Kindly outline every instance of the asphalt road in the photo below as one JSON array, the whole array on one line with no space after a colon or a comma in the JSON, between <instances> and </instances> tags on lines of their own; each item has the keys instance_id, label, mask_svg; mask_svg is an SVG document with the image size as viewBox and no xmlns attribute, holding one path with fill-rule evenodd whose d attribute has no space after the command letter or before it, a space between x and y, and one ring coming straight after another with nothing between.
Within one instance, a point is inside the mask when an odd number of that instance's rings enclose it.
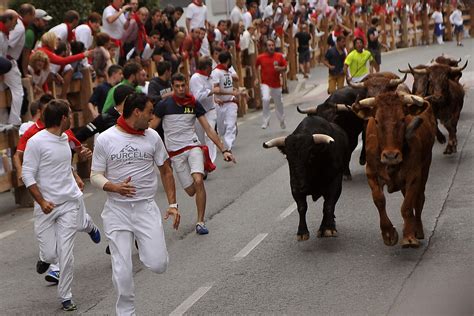
<instances>
[{"instance_id":1,"label":"asphalt road","mask_svg":"<svg viewBox=\"0 0 474 316\"><path fill-rule=\"evenodd\" d=\"M383 244L378 225L378 213L373 203L363 167L357 164L360 149L353 155L352 164L353 181L343 183L343 192L336 209L339 238L319 239L315 236L322 217L322 202L309 203L308 224L311 234L309 241L297 242L296 237L298 216L290 193L288 167L284 158L276 149L264 150L261 143L271 138L288 134L303 117L296 112L296 104L311 106L325 98L326 68L316 68L305 87L285 97L288 129L282 132L274 116L268 130L261 130L259 113L251 113L239 122L239 133L235 150L237 165L232 165L219 160L217 171L209 175L206 185L208 200L206 217L210 235L198 237L194 232L196 213L193 200L178 188L178 200L182 214L182 223L178 232L172 231L170 223L165 223L170 263L167 273L158 276L147 270L134 255L137 312L142 315L173 314L276 314L305 315L470 315L474 314L473 250L474 134L472 127L474 116L474 69L473 60L464 73L461 82L465 83L467 92L458 130L458 154L443 156L444 145L436 143L426 193L426 201L423 216L426 238L419 249L403 249L398 245L389 248ZM34 271L39 247L33 235L32 209L14 209L11 193L0 194L1 213L0 218L0 315L61 314L55 288ZM86 234L78 234L75 247L75 276L72 293L81 313L95 315L114 314L115 295L111 279L111 265L109 257L104 254L106 240L94 245ZM474 51L474 40L466 40L462 49L449 42L442 46L418 47L385 54L381 70L395 71L408 64L426 63L443 52L464 59ZM88 184L85 191L86 205L97 224L102 227L100 215L106 196ZM401 193L395 193L387 196L387 208L394 224L401 234L402 222L400 213ZM168 206L161 188L157 195L158 205L162 208Z\"/></svg>"}]
</instances>

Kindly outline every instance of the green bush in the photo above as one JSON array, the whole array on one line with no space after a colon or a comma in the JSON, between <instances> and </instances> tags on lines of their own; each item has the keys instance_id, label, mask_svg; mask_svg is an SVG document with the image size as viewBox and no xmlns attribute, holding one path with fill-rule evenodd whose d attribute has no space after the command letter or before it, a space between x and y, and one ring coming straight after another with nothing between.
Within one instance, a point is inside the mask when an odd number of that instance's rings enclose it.
<instances>
[{"instance_id":1,"label":"green bush","mask_svg":"<svg viewBox=\"0 0 474 316\"><path fill-rule=\"evenodd\" d=\"M89 0L60 0L56 1L46 0L32 0L28 1L20 0L11 0L9 3L9 8L16 9L23 3L28 2L32 4L36 7L44 10L54 18L49 24L50 27L59 24L63 22L63 17L65 12L72 9L78 11L82 19L86 19L89 14L94 11L102 14L104 8L109 5L110 1L108 0L97 0L93 1ZM157 7L159 4L159 0L145 0L143 1L139 1L140 6L145 6L150 9Z\"/></svg>"}]
</instances>

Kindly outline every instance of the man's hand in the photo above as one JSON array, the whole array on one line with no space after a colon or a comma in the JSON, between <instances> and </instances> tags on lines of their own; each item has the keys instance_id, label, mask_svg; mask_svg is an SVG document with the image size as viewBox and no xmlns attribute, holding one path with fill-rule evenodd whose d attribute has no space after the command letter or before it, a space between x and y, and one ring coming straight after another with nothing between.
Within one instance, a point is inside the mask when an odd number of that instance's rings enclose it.
<instances>
[{"instance_id":1,"label":"man's hand","mask_svg":"<svg viewBox=\"0 0 474 316\"><path fill-rule=\"evenodd\" d=\"M78 156L81 161L85 161L91 159L92 157L92 151L84 145L82 145L77 152L78 154Z\"/></svg>"},{"instance_id":2,"label":"man's hand","mask_svg":"<svg viewBox=\"0 0 474 316\"><path fill-rule=\"evenodd\" d=\"M230 151L224 151L223 153L224 161L236 163L235 157L233 155Z\"/></svg>"},{"instance_id":3,"label":"man's hand","mask_svg":"<svg viewBox=\"0 0 474 316\"><path fill-rule=\"evenodd\" d=\"M179 226L180 222L180 214L177 208L171 207L170 209L169 207L164 217L165 221L166 220L171 216L174 217L173 225L173 229L177 230Z\"/></svg>"},{"instance_id":4,"label":"man's hand","mask_svg":"<svg viewBox=\"0 0 474 316\"><path fill-rule=\"evenodd\" d=\"M40 204L40 206L44 214L48 214L52 212L55 206L52 202L47 201L43 199Z\"/></svg>"},{"instance_id":5,"label":"man's hand","mask_svg":"<svg viewBox=\"0 0 474 316\"><path fill-rule=\"evenodd\" d=\"M80 190L83 191L85 185L81 178L75 173L74 172L74 177L77 184Z\"/></svg>"},{"instance_id":6,"label":"man's hand","mask_svg":"<svg viewBox=\"0 0 474 316\"><path fill-rule=\"evenodd\" d=\"M124 181L120 183L112 185L114 186L113 192L115 192L123 196L129 197L133 197L136 193L136 189L134 185L130 184L131 178L132 177L129 177Z\"/></svg>"}]
</instances>

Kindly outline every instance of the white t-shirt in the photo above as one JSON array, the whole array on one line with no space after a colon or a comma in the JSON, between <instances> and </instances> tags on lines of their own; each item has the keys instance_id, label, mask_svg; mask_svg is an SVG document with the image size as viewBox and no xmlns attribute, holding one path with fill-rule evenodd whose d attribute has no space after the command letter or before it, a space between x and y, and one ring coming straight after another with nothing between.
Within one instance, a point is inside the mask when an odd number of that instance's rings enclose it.
<instances>
[{"instance_id":1,"label":"white t-shirt","mask_svg":"<svg viewBox=\"0 0 474 316\"><path fill-rule=\"evenodd\" d=\"M215 36L215 41L219 42L222 41L223 36L221 32L218 28L215 28L214 32Z\"/></svg>"},{"instance_id":2,"label":"white t-shirt","mask_svg":"<svg viewBox=\"0 0 474 316\"><path fill-rule=\"evenodd\" d=\"M205 27L205 23L207 20L207 9L206 5L198 6L193 3L191 3L191 4L187 6L186 13L186 18L191 20L190 21L190 30L195 29L193 28Z\"/></svg>"},{"instance_id":3,"label":"white t-shirt","mask_svg":"<svg viewBox=\"0 0 474 316\"><path fill-rule=\"evenodd\" d=\"M207 112L215 108L213 99L213 95L209 96L209 94L212 90L213 84L211 77L204 76L198 73L194 73L191 78L189 82L189 88L191 93L197 101L199 101L206 111Z\"/></svg>"},{"instance_id":4,"label":"white t-shirt","mask_svg":"<svg viewBox=\"0 0 474 316\"><path fill-rule=\"evenodd\" d=\"M125 30L124 31L124 26L126 22L126 18L124 14L121 14L118 19L113 22L114 23L109 23L107 22L107 18L117 13L117 10L112 6L110 5L104 9L102 19L102 31L108 34L111 38L115 39L120 40L124 34Z\"/></svg>"},{"instance_id":5,"label":"white t-shirt","mask_svg":"<svg viewBox=\"0 0 474 316\"><path fill-rule=\"evenodd\" d=\"M94 39L91 28L86 24L82 24L75 28L75 33L76 41L81 41L84 45L86 50L90 49L93 43L93 39Z\"/></svg>"},{"instance_id":6,"label":"white t-shirt","mask_svg":"<svg viewBox=\"0 0 474 316\"><path fill-rule=\"evenodd\" d=\"M203 41L202 41L199 53L203 56L210 56L210 47L209 42L206 35L206 37L204 37Z\"/></svg>"},{"instance_id":7,"label":"white t-shirt","mask_svg":"<svg viewBox=\"0 0 474 316\"><path fill-rule=\"evenodd\" d=\"M213 82L214 85L218 84L221 91L222 92L228 93L232 93L233 91L233 83L232 74L228 71L217 68L213 70L211 75ZM230 101L235 97L232 95L215 95L216 99L225 103Z\"/></svg>"},{"instance_id":8,"label":"white t-shirt","mask_svg":"<svg viewBox=\"0 0 474 316\"><path fill-rule=\"evenodd\" d=\"M247 11L243 14L244 30L248 30L247 29L252 23L252 18L253 20L251 13Z\"/></svg>"},{"instance_id":9,"label":"white t-shirt","mask_svg":"<svg viewBox=\"0 0 474 316\"><path fill-rule=\"evenodd\" d=\"M451 14L449 18L450 19L450 23L457 26L463 25L463 20L462 13L459 9L455 9Z\"/></svg>"},{"instance_id":10,"label":"white t-shirt","mask_svg":"<svg viewBox=\"0 0 474 316\"><path fill-rule=\"evenodd\" d=\"M268 17L272 17L274 14L273 6L274 5L270 4L266 6L263 13L263 19L267 18Z\"/></svg>"},{"instance_id":11,"label":"white t-shirt","mask_svg":"<svg viewBox=\"0 0 474 316\"><path fill-rule=\"evenodd\" d=\"M434 21L436 23L443 23L443 16L441 12L437 11L435 11L432 15L431 17Z\"/></svg>"},{"instance_id":12,"label":"white t-shirt","mask_svg":"<svg viewBox=\"0 0 474 316\"><path fill-rule=\"evenodd\" d=\"M232 23L232 24L236 24L244 20L243 13L242 9L236 6L234 6L234 7L231 11L230 15L230 19Z\"/></svg>"},{"instance_id":13,"label":"white t-shirt","mask_svg":"<svg viewBox=\"0 0 474 316\"><path fill-rule=\"evenodd\" d=\"M62 23L58 25L57 25L49 30L49 32L53 32L57 37L60 41L67 42L68 36L68 31L66 23Z\"/></svg>"},{"instance_id":14,"label":"white t-shirt","mask_svg":"<svg viewBox=\"0 0 474 316\"><path fill-rule=\"evenodd\" d=\"M25 44L25 28L22 22L19 18L17 22L17 23L13 29L9 34L8 45L8 55L10 55L14 60L18 60L22 52L23 48Z\"/></svg>"},{"instance_id":15,"label":"white t-shirt","mask_svg":"<svg viewBox=\"0 0 474 316\"><path fill-rule=\"evenodd\" d=\"M79 198L82 194L73 176L71 166L71 158L72 156L67 135L63 133L60 137L44 129L29 139L24 154L22 178L26 188L36 183L44 199L57 205L69 201Z\"/></svg>"},{"instance_id":16,"label":"white t-shirt","mask_svg":"<svg viewBox=\"0 0 474 316\"><path fill-rule=\"evenodd\" d=\"M92 162L92 170L96 172L105 172L105 177L113 183L119 183L131 176L131 182L136 188L136 194L132 197L124 197L117 193L107 192L108 198L117 201L125 201L129 202L153 199L156 193L158 184L157 175L153 165L162 166L168 158L168 154L160 137L155 130L148 128L145 132L144 136L138 135L134 135L120 131L115 125L99 135L95 143Z\"/></svg>"},{"instance_id":17,"label":"white t-shirt","mask_svg":"<svg viewBox=\"0 0 474 316\"><path fill-rule=\"evenodd\" d=\"M255 44L252 38L252 36L248 30L245 30L241 36L240 37L240 47L242 51L246 49L248 49L248 53L250 54L254 54L255 52Z\"/></svg>"}]
</instances>

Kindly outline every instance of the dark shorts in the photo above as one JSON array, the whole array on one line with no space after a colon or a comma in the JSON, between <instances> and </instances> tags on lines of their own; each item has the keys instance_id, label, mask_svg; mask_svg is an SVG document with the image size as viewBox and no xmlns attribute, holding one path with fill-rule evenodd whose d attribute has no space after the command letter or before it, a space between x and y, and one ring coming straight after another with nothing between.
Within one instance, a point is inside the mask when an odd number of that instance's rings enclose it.
<instances>
[{"instance_id":1,"label":"dark shorts","mask_svg":"<svg viewBox=\"0 0 474 316\"><path fill-rule=\"evenodd\" d=\"M369 50L373 57L375 61L378 65L381 65L381 50L379 49L369 49Z\"/></svg>"},{"instance_id":2,"label":"dark shorts","mask_svg":"<svg viewBox=\"0 0 474 316\"><path fill-rule=\"evenodd\" d=\"M305 63L310 62L310 56L311 58L310 50L308 49L300 52L299 51L298 57L300 65Z\"/></svg>"},{"instance_id":3,"label":"dark shorts","mask_svg":"<svg viewBox=\"0 0 474 316\"><path fill-rule=\"evenodd\" d=\"M455 25L454 29L454 33L456 34L461 33L463 33L463 25Z\"/></svg>"}]
</instances>

